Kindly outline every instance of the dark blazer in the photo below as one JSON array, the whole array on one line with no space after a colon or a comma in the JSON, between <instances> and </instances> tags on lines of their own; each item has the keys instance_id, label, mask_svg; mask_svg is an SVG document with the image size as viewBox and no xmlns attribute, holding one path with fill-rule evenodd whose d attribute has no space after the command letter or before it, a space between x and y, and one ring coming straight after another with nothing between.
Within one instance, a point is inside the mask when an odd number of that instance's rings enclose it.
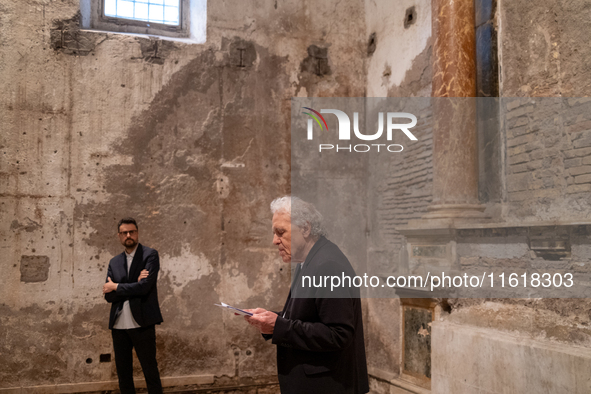
<instances>
[{"instance_id":1,"label":"dark blazer","mask_svg":"<svg viewBox=\"0 0 591 394\"><path fill-rule=\"evenodd\" d=\"M305 394L365 393L369 391L362 318L362 312L358 288L342 288L329 295L342 298L324 298L328 293L321 293L322 289L315 290L317 298L292 298L292 294L298 294L297 289L301 290L301 276L345 275L354 278L355 273L348 260L336 245L322 237L314 244L301 269L296 271L291 290L283 310L277 318L272 336L272 343L277 345L277 353L278 375L282 394ZM308 297L314 297L314 294L299 294Z\"/></svg>"},{"instance_id":2,"label":"dark blazer","mask_svg":"<svg viewBox=\"0 0 591 394\"><path fill-rule=\"evenodd\" d=\"M118 284L117 290L106 294L105 299L112 304L110 313L109 328L112 329L116 319L122 308L124 301L129 300L131 312L136 322L142 327L159 324L163 321L158 302L157 287L157 278L160 266L158 252L139 243L127 276L127 259L124 252L112 258L109 264L107 276L114 282ZM149 271L149 276L138 282L138 278L143 268Z\"/></svg>"}]
</instances>

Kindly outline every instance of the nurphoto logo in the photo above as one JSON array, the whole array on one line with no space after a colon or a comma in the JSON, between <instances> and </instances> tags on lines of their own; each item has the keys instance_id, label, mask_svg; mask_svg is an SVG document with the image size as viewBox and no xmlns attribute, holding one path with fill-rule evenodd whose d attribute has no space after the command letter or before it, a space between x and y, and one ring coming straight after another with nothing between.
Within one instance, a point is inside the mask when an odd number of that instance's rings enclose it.
<instances>
[{"instance_id":1,"label":"nurphoto logo","mask_svg":"<svg viewBox=\"0 0 591 394\"><path fill-rule=\"evenodd\" d=\"M314 134L314 121L319 126L321 131L328 130L327 122L322 114L332 114L337 116L338 124L338 135L339 141L351 141L351 124L349 116L343 111L335 109L320 109L320 112L308 107L302 107L310 112L302 112L309 116L307 124L307 140L313 140ZM393 132L396 130L402 131L411 141L417 141L417 138L408 130L417 124L417 120L416 116L410 113L400 112L387 112L385 117L386 119L386 137L387 141L392 141ZM329 150L355 152L369 152L370 150L385 151L394 153L403 151L404 147L399 144L372 143L372 144L341 145L325 144L319 144L319 152ZM359 112L353 112L353 131L355 136L359 139L365 141L373 141L378 140L382 136L384 129L384 112L378 113L378 130L373 134L363 134L359 128ZM411 123L394 123L394 119L409 119Z\"/></svg>"}]
</instances>

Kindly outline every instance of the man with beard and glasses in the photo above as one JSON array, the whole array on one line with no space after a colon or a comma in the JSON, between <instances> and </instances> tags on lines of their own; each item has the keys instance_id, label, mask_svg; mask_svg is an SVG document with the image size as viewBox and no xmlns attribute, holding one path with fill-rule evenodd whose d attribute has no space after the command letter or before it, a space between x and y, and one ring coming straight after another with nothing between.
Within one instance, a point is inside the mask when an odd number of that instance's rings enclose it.
<instances>
[{"instance_id":1,"label":"man with beard and glasses","mask_svg":"<svg viewBox=\"0 0 591 394\"><path fill-rule=\"evenodd\" d=\"M306 277L346 276L354 277L355 273L347 258L336 245L328 240L322 224L322 216L313 205L295 197L286 196L275 200L271 203L273 240L284 263L298 263L287 300L282 312L273 312L260 308L249 311L255 314L245 319L261 332L264 338L277 345L277 359L278 377L282 394L361 394L369 391L363 329L361 303L359 289L349 285L335 289L305 288L301 280Z\"/></svg>"},{"instance_id":2,"label":"man with beard and glasses","mask_svg":"<svg viewBox=\"0 0 591 394\"><path fill-rule=\"evenodd\" d=\"M135 349L143 371L149 394L163 393L156 357L155 325L163 322L159 306L157 291L157 278L160 266L158 252L138 243L139 233L136 221L132 218L124 218L118 224L118 234L121 244L125 247L125 251L111 259L108 269L107 280L103 287L103 292L107 301L112 304L110 314L109 327L112 331L113 345L120 390L122 394L135 393L135 388L133 378L133 360L132 349Z\"/></svg>"}]
</instances>

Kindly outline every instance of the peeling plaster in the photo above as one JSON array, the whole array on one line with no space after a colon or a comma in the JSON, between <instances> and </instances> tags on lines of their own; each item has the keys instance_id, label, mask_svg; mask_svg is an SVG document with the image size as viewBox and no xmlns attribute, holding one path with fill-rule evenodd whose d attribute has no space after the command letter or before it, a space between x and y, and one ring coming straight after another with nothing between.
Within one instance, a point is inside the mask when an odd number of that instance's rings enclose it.
<instances>
[{"instance_id":1,"label":"peeling plaster","mask_svg":"<svg viewBox=\"0 0 591 394\"><path fill-rule=\"evenodd\" d=\"M405 77L406 73L413 65L415 58L423 52L428 45L431 34L431 1L423 0L418 1L410 0L403 0L395 2L378 2L365 0L366 16L366 33L368 38L374 32L379 39L374 52L368 60L367 72L368 78L367 97L388 97L388 90L401 84ZM405 22L406 10L413 6L415 7L417 18L414 23L407 28L404 27ZM385 68L391 66L391 73L386 81L381 78Z\"/></svg>"},{"instance_id":2,"label":"peeling plaster","mask_svg":"<svg viewBox=\"0 0 591 394\"><path fill-rule=\"evenodd\" d=\"M259 333L211 305L221 300L278 309L288 291L291 271L279 260L271 244L269 201L290 191L289 99L296 91L321 95L361 95L365 89L363 25L353 26L352 21L364 12L354 0L319 4L284 1L274 4L212 2L208 10L208 42L200 45L78 30L78 2L38 4L0 0L2 26L12 26L0 36L3 45L0 69L7 83L0 96L7 110L0 145L15 147L2 157L9 171L1 175L4 239L10 246L6 260L11 262L0 282L3 304L0 316L0 337L8 338L0 352L9 356L10 376L0 371L1 387L115 380L114 363L98 363L98 355L113 352L107 327L109 306L100 292L109 259L123 251L116 237L116 222L123 216L134 216L139 222L140 242L160 251L161 266L158 287L164 322L157 330L159 361L164 377L215 373L216 385L274 380L274 348L260 339ZM48 278L45 282L21 283L19 262L22 255L49 257ZM310 45L330 49L330 74L319 76L300 70Z\"/></svg>"},{"instance_id":3,"label":"peeling plaster","mask_svg":"<svg viewBox=\"0 0 591 394\"><path fill-rule=\"evenodd\" d=\"M213 271L213 267L203 254L197 255L192 255L188 246L183 246L181 252L181 256L174 256L164 255L160 257L164 263L161 268L161 275L171 277L171 286L177 296L188 283L199 279L203 276L209 276Z\"/></svg>"}]
</instances>

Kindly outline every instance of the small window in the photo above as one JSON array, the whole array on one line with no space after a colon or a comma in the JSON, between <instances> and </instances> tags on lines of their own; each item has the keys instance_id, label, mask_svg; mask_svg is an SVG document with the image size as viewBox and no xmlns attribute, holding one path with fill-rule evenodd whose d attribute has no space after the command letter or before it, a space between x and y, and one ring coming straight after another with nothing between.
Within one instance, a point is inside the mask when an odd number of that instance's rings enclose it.
<instances>
[{"instance_id":1,"label":"small window","mask_svg":"<svg viewBox=\"0 0 591 394\"><path fill-rule=\"evenodd\" d=\"M95 30L160 36L187 39L191 42L201 43L205 42L206 6L207 0L80 0L80 4L82 16L82 27Z\"/></svg>"},{"instance_id":2,"label":"small window","mask_svg":"<svg viewBox=\"0 0 591 394\"><path fill-rule=\"evenodd\" d=\"M118 18L175 26L180 26L180 21L181 5L179 0L104 0L104 16Z\"/></svg>"}]
</instances>

